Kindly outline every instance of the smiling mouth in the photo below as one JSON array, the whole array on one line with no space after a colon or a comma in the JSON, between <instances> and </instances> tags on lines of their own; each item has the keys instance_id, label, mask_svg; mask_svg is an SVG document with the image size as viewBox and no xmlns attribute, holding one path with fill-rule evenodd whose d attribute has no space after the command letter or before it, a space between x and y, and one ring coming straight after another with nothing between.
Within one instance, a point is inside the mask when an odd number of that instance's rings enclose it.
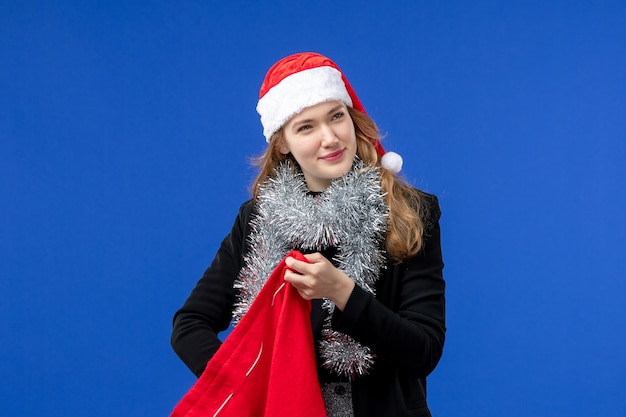
<instances>
[{"instance_id":1,"label":"smiling mouth","mask_svg":"<svg viewBox=\"0 0 626 417\"><path fill-rule=\"evenodd\" d=\"M342 149L337 151L320 158L321 159L327 161L333 161L338 159L341 158L344 152L344 150Z\"/></svg>"}]
</instances>

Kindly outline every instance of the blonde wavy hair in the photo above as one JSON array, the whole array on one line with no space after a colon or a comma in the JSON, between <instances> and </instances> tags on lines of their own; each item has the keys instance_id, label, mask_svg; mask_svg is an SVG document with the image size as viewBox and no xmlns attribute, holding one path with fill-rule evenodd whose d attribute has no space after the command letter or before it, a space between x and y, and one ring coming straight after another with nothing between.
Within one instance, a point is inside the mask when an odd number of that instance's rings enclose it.
<instances>
[{"instance_id":1,"label":"blonde wavy hair","mask_svg":"<svg viewBox=\"0 0 626 417\"><path fill-rule=\"evenodd\" d=\"M422 192L412 187L396 174L382 167L379 156L375 149L373 141L380 139L379 131L374 121L366 115L348 106L348 111L354 124L357 142L357 155L368 167L379 167L381 174L381 185L386 194L386 201L389 208L389 224L385 244L387 253L394 262L401 262L416 254L422 249L427 206ZM263 154L253 160L254 165L260 167L259 174L250 187L254 200L257 200L259 187L267 178L274 175L276 166L286 159L292 160L296 166L299 166L291 154L284 155L279 151L284 141L283 130L279 129L270 139L269 146Z\"/></svg>"}]
</instances>

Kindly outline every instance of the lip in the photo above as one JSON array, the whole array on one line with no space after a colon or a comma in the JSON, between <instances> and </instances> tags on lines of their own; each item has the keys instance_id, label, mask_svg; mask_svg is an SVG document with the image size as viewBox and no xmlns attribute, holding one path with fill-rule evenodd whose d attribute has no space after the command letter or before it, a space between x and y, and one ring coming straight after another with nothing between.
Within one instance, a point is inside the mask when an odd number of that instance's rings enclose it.
<instances>
[{"instance_id":1,"label":"lip","mask_svg":"<svg viewBox=\"0 0 626 417\"><path fill-rule=\"evenodd\" d=\"M322 157L320 159L331 162L340 159L343 155L344 154L344 150L342 149L336 151Z\"/></svg>"}]
</instances>

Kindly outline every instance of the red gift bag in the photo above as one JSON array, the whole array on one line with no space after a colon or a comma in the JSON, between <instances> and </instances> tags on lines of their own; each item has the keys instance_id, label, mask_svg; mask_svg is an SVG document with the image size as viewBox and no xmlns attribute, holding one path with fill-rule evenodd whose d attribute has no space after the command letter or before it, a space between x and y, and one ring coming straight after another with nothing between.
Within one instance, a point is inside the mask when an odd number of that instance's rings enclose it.
<instances>
[{"instance_id":1,"label":"red gift bag","mask_svg":"<svg viewBox=\"0 0 626 417\"><path fill-rule=\"evenodd\" d=\"M275 269L246 313L210 361L202 375L174 409L170 417L326 417L325 409L317 374L310 318L311 303L301 298L296 289L283 280L286 269L284 258ZM306 262L306 258L299 252L293 251L287 255Z\"/></svg>"}]
</instances>

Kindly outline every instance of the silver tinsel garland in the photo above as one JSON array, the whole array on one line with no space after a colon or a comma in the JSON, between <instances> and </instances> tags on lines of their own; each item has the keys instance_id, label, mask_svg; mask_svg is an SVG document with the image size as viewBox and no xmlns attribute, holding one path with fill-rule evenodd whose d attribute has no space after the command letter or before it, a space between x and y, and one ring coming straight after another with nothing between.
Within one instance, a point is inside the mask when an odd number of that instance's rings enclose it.
<instances>
[{"instance_id":1,"label":"silver tinsel garland","mask_svg":"<svg viewBox=\"0 0 626 417\"><path fill-rule=\"evenodd\" d=\"M388 211L380 181L379 171L375 168L367 168L357 158L351 172L333 181L325 191L319 194L311 193L307 189L303 174L289 162L282 163L277 169L275 177L268 179L259 189L256 214L251 221L252 231L249 237L250 251L244 257L244 265L235 283L235 288L240 291L233 315L236 323L241 319L276 266L292 248L308 252L336 248L337 252L331 261L364 290L374 294L376 282L385 260L381 245L388 225ZM366 374L374 361L374 355L368 347L362 345L350 337L331 328L331 320L334 304L326 298L322 304L327 313L320 343L320 351L324 366L337 374L350 376Z\"/></svg>"}]
</instances>

